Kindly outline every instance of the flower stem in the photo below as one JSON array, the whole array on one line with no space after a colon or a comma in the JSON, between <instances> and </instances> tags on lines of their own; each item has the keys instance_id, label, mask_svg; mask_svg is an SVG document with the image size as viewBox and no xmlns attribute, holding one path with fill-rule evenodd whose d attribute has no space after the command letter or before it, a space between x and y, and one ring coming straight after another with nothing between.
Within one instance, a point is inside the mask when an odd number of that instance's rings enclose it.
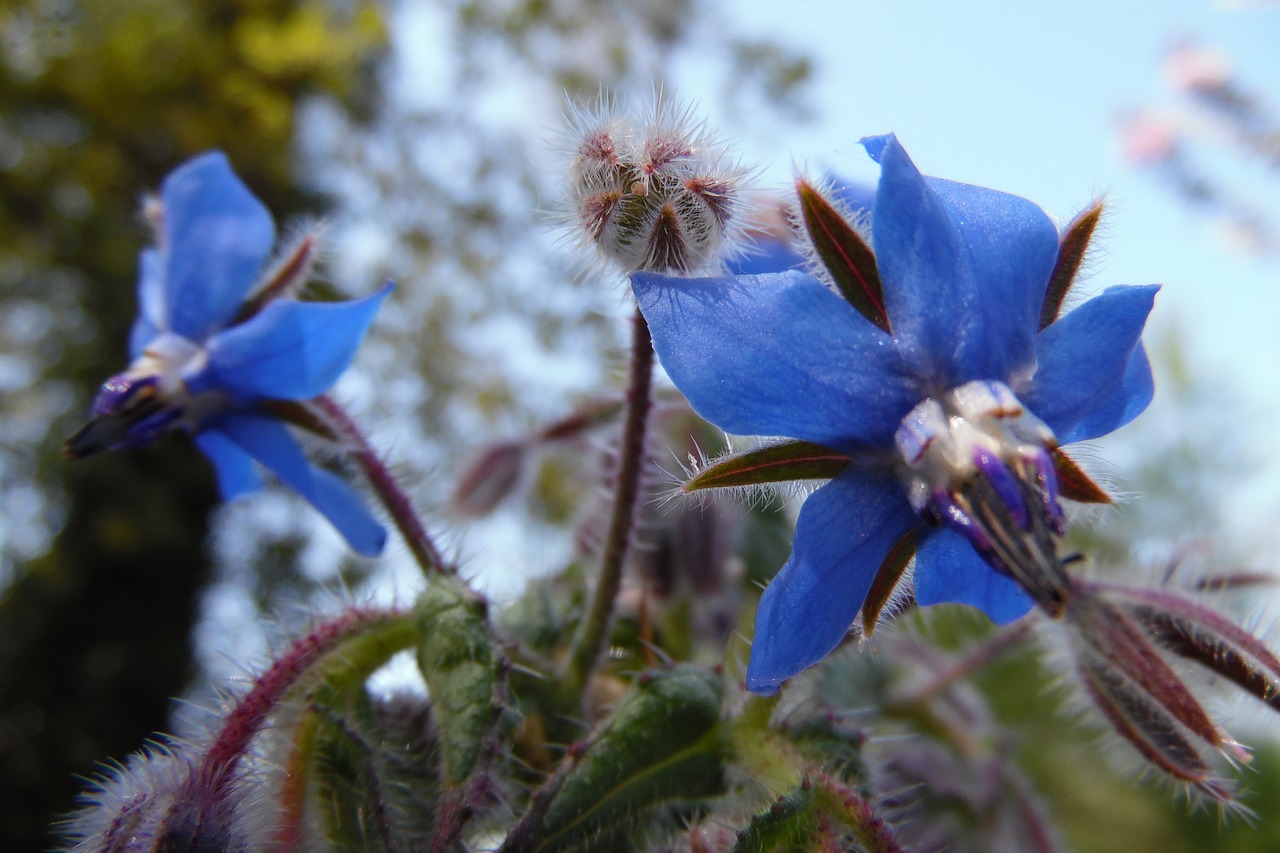
<instances>
[{"instance_id":1,"label":"flower stem","mask_svg":"<svg viewBox=\"0 0 1280 853\"><path fill-rule=\"evenodd\" d=\"M871 804L850 787L825 774L821 774L815 781L818 798L824 807L852 830L865 849L871 853L904 853L888 825L875 811Z\"/></svg>"},{"instance_id":2,"label":"flower stem","mask_svg":"<svg viewBox=\"0 0 1280 853\"><path fill-rule=\"evenodd\" d=\"M341 438L354 446L356 458L373 489L392 518L414 557L426 576L449 570L434 543L413 507L412 500L348 413L330 397L326 395L315 399L312 403Z\"/></svg>"},{"instance_id":3,"label":"flower stem","mask_svg":"<svg viewBox=\"0 0 1280 853\"><path fill-rule=\"evenodd\" d=\"M567 690L577 693L585 683L599 656L610 624L634 521L636 500L644 451L646 426L649 410L654 355L647 321L637 308L634 315L629 385L625 402L624 431L620 449L612 515L603 553L600 572L590 609L576 639L565 680Z\"/></svg>"},{"instance_id":4,"label":"flower stem","mask_svg":"<svg viewBox=\"0 0 1280 853\"><path fill-rule=\"evenodd\" d=\"M339 646L363 634L372 635L380 632L405 634L406 628L412 624L406 616L395 611L352 609L338 618L319 626L295 643L256 679L253 686L224 718L219 730L196 771L191 775L192 785L206 784L226 788L235 783L238 763L269 716L278 706L282 698L319 660Z\"/></svg>"}]
</instances>

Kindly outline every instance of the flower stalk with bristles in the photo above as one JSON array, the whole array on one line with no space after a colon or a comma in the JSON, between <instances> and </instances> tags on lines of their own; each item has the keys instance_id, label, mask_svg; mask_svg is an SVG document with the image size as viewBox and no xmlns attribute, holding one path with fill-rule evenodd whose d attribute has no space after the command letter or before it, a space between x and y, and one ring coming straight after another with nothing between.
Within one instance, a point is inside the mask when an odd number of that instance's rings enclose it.
<instances>
[{"instance_id":1,"label":"flower stalk with bristles","mask_svg":"<svg viewBox=\"0 0 1280 853\"><path fill-rule=\"evenodd\" d=\"M740 192L745 172L693 117L691 111L659 96L641 119L627 119L604 104L597 113L575 112L573 153L568 175L568 204L573 225L584 245L593 247L601 259L627 273L648 272L684 275L715 269L722 261L739 218ZM610 624L634 525L652 383L653 347L646 317L637 309L632 319L632 341L620 454L610 523L603 546L600 571L593 597L569 658L565 682L568 691L580 690L595 665Z\"/></svg>"}]
</instances>

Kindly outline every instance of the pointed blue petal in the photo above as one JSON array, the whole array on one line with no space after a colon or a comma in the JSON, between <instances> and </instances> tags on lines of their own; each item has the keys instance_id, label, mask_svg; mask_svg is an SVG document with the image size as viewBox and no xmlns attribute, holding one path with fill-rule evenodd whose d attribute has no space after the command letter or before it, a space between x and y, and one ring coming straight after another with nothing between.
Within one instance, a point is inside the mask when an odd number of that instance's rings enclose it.
<instances>
[{"instance_id":1,"label":"pointed blue petal","mask_svg":"<svg viewBox=\"0 0 1280 853\"><path fill-rule=\"evenodd\" d=\"M137 359L149 343L165 330L163 260L159 250L150 249L142 251L139 260L138 305L139 312L131 331L129 343L130 359Z\"/></svg>"},{"instance_id":2,"label":"pointed blue petal","mask_svg":"<svg viewBox=\"0 0 1280 853\"><path fill-rule=\"evenodd\" d=\"M310 464L297 443L282 423L265 416L242 413L228 413L215 422L217 430L239 446L307 500L344 536L353 550L368 557L381 554L387 532L371 513L358 493L340 477Z\"/></svg>"},{"instance_id":3,"label":"pointed blue petal","mask_svg":"<svg viewBox=\"0 0 1280 853\"><path fill-rule=\"evenodd\" d=\"M192 437L197 446L210 460L215 470L222 500L229 501L262 488L262 480L255 469L252 458L237 444L217 430L212 423Z\"/></svg>"},{"instance_id":4,"label":"pointed blue petal","mask_svg":"<svg viewBox=\"0 0 1280 853\"><path fill-rule=\"evenodd\" d=\"M799 517L791 557L763 593L757 612L747 680L749 691L773 694L784 680L821 660L839 644L855 617L886 554L902 534L917 522L897 480L890 473L872 474L852 468L814 493L804 504Z\"/></svg>"},{"instance_id":5,"label":"pointed blue petal","mask_svg":"<svg viewBox=\"0 0 1280 853\"><path fill-rule=\"evenodd\" d=\"M918 543L914 574L914 585L917 602L922 606L952 602L970 605L981 610L997 624L1005 624L1026 614L1033 604L1031 600L1013 578L994 570L962 537L950 530L940 529Z\"/></svg>"},{"instance_id":6,"label":"pointed blue petal","mask_svg":"<svg viewBox=\"0 0 1280 853\"><path fill-rule=\"evenodd\" d=\"M679 279L638 272L632 276L633 289L651 330L655 349L669 375L699 413L722 429L741 435L789 436L848 451L862 444L888 446L899 421L919 398L913 379L900 365L888 338L835 294L804 273L794 272L736 278Z\"/></svg>"},{"instance_id":7,"label":"pointed blue petal","mask_svg":"<svg viewBox=\"0 0 1280 853\"><path fill-rule=\"evenodd\" d=\"M1047 423L1063 444L1100 436L1137 416L1150 400L1152 391L1149 366L1144 355L1133 358L1159 286L1113 287L1070 312L1043 330L1037 340L1038 366L1029 386L1018 395L1031 411Z\"/></svg>"},{"instance_id":8,"label":"pointed blue petal","mask_svg":"<svg viewBox=\"0 0 1280 853\"><path fill-rule=\"evenodd\" d=\"M248 321L216 335L208 345L209 363L204 373L189 380L188 385L194 392L213 386L225 390L242 403L264 397L283 399L307 399L325 393L348 367L378 308L393 288L389 284L379 292L359 300L329 303L277 299Z\"/></svg>"},{"instance_id":9,"label":"pointed blue petal","mask_svg":"<svg viewBox=\"0 0 1280 853\"><path fill-rule=\"evenodd\" d=\"M161 189L163 208L165 309L168 329L191 340L199 342L232 320L252 287L275 241L274 223L268 211L234 173L222 152L209 152L186 162L167 176Z\"/></svg>"},{"instance_id":10,"label":"pointed blue petal","mask_svg":"<svg viewBox=\"0 0 1280 853\"><path fill-rule=\"evenodd\" d=\"M1040 208L1025 199L992 190L922 176L895 138L891 136L863 139L864 146L882 168L872 216L872 242L884 291L889 322L909 364L926 385L941 389L979 378L1007 377L1031 365L1040 306L1058 251L1058 234L1052 222Z\"/></svg>"}]
</instances>

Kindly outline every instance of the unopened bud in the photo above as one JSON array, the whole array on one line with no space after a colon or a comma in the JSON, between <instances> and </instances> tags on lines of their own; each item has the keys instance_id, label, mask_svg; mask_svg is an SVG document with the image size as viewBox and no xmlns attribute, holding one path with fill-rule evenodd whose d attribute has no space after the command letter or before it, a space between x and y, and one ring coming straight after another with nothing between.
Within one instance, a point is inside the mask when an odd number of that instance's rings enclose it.
<instances>
[{"instance_id":1,"label":"unopened bud","mask_svg":"<svg viewBox=\"0 0 1280 853\"><path fill-rule=\"evenodd\" d=\"M743 170L692 116L690 111L659 100L643 121L603 108L596 113L576 113L573 133L573 160L569 170L569 202L573 225L584 245L593 245L602 257L630 272L640 270L671 273L689 273L713 268L720 260L739 212Z\"/></svg>"},{"instance_id":2,"label":"unopened bud","mask_svg":"<svg viewBox=\"0 0 1280 853\"><path fill-rule=\"evenodd\" d=\"M461 517L482 517L488 514L513 491L519 481L525 460L527 447L524 442L514 441L494 444L483 450L468 466L457 482L452 499L452 510Z\"/></svg>"}]
</instances>

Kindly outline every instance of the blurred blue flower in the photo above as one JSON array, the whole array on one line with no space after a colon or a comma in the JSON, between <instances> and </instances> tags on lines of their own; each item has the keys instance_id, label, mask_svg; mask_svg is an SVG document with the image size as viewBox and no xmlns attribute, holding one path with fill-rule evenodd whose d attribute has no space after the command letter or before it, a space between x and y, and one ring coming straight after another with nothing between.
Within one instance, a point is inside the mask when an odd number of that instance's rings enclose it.
<instances>
[{"instance_id":1,"label":"blurred blue flower","mask_svg":"<svg viewBox=\"0 0 1280 853\"><path fill-rule=\"evenodd\" d=\"M91 421L66 443L69 456L81 456L103 450L141 446L172 430L186 430L214 465L223 497L229 500L262 487L255 460L303 496L337 528L357 552L376 556L385 542L385 531L353 488L337 475L311 464L285 424L271 413L273 401L305 401L325 393L347 367L390 286L364 299L333 303L303 302L290 298L306 278L315 241L304 241L272 268L264 269L275 242L275 227L269 212L236 176L222 152L210 152L188 161L166 177L159 197L157 246L140 254L139 313L130 337L131 367L106 381L93 403Z\"/></svg>"},{"instance_id":2,"label":"blurred blue flower","mask_svg":"<svg viewBox=\"0 0 1280 853\"><path fill-rule=\"evenodd\" d=\"M1158 287L1113 287L1041 329L1041 310L1060 249L1057 229L1041 209L1023 198L921 175L893 135L862 140L882 169L871 213L871 242L891 333L884 331L823 283L803 271L686 280L639 272L631 280L663 366L700 414L732 434L792 437L838 450L854 460L844 472L808 497L799 516L791 557L766 589L759 605L747 683L754 692L773 692L782 681L825 657L847 633L888 555L914 534L914 593L919 605L960 601L980 608L998 623L1018 618L1036 601L1050 609L1063 576L1055 545L1064 525L1051 453L1057 445L1095 438L1124 425L1147 407L1154 387L1140 337Z\"/></svg>"},{"instance_id":3,"label":"blurred blue flower","mask_svg":"<svg viewBox=\"0 0 1280 853\"><path fill-rule=\"evenodd\" d=\"M738 254L726 258L724 265L727 272L733 275L754 275L803 267L805 258L793 240L794 230L788 226L785 208L773 211L769 205L756 222L748 221L745 227L745 238ZM875 197L875 188L861 183L845 181L835 176L828 176L823 186L847 213L855 217L869 216Z\"/></svg>"}]
</instances>

